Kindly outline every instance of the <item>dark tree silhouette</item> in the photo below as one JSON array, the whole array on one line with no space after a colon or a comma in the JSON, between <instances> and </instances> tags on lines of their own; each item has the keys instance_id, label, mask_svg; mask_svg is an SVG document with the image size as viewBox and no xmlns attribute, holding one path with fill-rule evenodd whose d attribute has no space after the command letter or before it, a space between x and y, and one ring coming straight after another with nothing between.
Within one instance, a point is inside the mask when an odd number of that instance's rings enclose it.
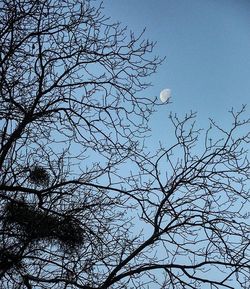
<instances>
[{"instance_id":1,"label":"dark tree silhouette","mask_svg":"<svg viewBox=\"0 0 250 289\"><path fill-rule=\"evenodd\" d=\"M176 141L170 148L161 148L155 153L148 153L143 143L148 131L148 120L155 107L155 100L138 96L138 91L148 87L147 77L154 72L162 60L150 57L154 44L142 39L143 35L135 36L103 16L101 7L96 7L96 2L75 0L3 0L0 4L0 156L0 205L1 209L0 232L0 288L7 288L79 288L83 289L134 288L250 288L249 225L249 182L250 168L246 149L249 144L249 119L244 119L245 106L238 112L231 110L232 122L228 129L223 129L211 120L209 129L204 133L194 126L195 114L191 113L182 119L173 115L169 117L173 125Z\"/></svg>"}]
</instances>

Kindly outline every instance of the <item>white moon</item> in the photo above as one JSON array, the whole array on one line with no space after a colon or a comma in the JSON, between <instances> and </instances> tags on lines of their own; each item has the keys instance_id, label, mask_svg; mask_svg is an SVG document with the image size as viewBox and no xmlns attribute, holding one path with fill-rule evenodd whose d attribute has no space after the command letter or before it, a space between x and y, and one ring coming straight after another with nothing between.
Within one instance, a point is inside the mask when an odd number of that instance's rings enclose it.
<instances>
[{"instance_id":1,"label":"white moon","mask_svg":"<svg viewBox=\"0 0 250 289\"><path fill-rule=\"evenodd\" d=\"M165 102L170 98L171 94L171 90L167 88L165 89L163 89L160 93L160 99L163 103Z\"/></svg>"}]
</instances>

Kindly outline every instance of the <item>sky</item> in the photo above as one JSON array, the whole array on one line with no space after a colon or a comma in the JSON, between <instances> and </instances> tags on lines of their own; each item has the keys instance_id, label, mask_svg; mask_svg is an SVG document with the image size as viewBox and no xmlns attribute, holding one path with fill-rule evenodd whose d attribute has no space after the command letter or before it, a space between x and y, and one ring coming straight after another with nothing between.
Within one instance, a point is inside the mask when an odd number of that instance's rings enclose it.
<instances>
[{"instance_id":1,"label":"sky","mask_svg":"<svg viewBox=\"0 0 250 289\"><path fill-rule=\"evenodd\" d=\"M150 124L155 141L162 140L162 136L167 133L169 123L168 118L170 111L182 115L191 110L197 112L198 122L202 128L207 126L209 116L226 127L229 119L228 111L233 107L240 108L242 104L249 104L250 93L250 0L245 0L125 0L105 0L103 4L104 8L104 13L114 21L119 21L130 30L139 33L146 26L145 38L157 42L154 53L166 58L165 62L160 66L156 74L149 78L153 86L143 92L148 96L158 96L161 90L167 87L172 89L171 103L160 106L152 116Z\"/></svg>"},{"instance_id":2,"label":"sky","mask_svg":"<svg viewBox=\"0 0 250 289\"><path fill-rule=\"evenodd\" d=\"M119 21L130 30L139 33L146 27L145 37L157 42L154 53L166 58L165 62L160 66L157 73L149 78L153 86L142 92L149 96L159 96L161 90L169 87L172 91L171 104L162 104L152 116L150 124L152 132L152 137L150 143L154 150L159 142L169 145L174 136L169 133L170 122L167 115L171 112L183 115L191 110L197 112L197 122L199 127L206 128L209 124L208 118L212 118L221 126L229 128L230 124L228 111L233 107L239 110L243 104L249 104L250 94L250 0L104 0L104 13L115 21ZM249 106L245 116L249 116Z\"/></svg>"}]
</instances>

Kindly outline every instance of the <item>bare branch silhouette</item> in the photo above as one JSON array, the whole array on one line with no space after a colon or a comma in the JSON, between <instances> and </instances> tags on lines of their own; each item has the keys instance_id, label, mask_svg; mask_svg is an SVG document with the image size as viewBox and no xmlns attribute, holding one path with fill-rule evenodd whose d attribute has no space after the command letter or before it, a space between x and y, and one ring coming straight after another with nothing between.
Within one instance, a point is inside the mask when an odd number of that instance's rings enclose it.
<instances>
[{"instance_id":1,"label":"bare branch silhouette","mask_svg":"<svg viewBox=\"0 0 250 289\"><path fill-rule=\"evenodd\" d=\"M182 119L175 115L169 117L173 125L176 142L169 148L162 147L156 152L148 153L143 141L149 131L148 120L156 105L156 100L139 96L138 92L149 86L148 79L162 60L150 54L155 44L143 39L143 34L136 36L104 16L101 8L91 1L69 0L3 0L0 5L0 202L2 213L0 223L0 287L4 289L15 288L61 288L103 289L110 288L250 288L249 225L249 182L250 168L247 148L250 140L249 119L244 119L245 108L230 111L232 122L227 129L220 126L211 119L207 132L195 127L195 113L188 114Z\"/></svg>"}]
</instances>

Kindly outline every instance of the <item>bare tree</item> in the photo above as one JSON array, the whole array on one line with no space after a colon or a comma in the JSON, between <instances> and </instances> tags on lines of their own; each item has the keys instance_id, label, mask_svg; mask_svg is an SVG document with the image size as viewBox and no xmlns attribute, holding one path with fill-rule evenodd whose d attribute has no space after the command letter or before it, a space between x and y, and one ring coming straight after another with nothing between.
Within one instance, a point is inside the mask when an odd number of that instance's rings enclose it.
<instances>
[{"instance_id":1,"label":"bare tree","mask_svg":"<svg viewBox=\"0 0 250 289\"><path fill-rule=\"evenodd\" d=\"M147 153L143 140L149 130L147 121L155 106L155 100L137 96L137 92L148 87L147 77L154 72L162 60L150 57L154 44L142 39L143 35L135 36L103 16L101 7L96 7L92 1L68 0L5 0L0 2L0 122L1 126L0 163L0 204L2 213L0 224L0 288L80 288L84 289L127 288L238 288L250 288L249 226L248 222L250 165L247 156L247 146L249 142L249 119L244 119L245 106L238 112L231 110L232 123L228 129L223 129L211 120L209 129L205 132L195 128L194 122L195 114L191 113L182 119L173 115L169 117L173 125L176 141L170 148L161 148L155 153Z\"/></svg>"}]
</instances>

